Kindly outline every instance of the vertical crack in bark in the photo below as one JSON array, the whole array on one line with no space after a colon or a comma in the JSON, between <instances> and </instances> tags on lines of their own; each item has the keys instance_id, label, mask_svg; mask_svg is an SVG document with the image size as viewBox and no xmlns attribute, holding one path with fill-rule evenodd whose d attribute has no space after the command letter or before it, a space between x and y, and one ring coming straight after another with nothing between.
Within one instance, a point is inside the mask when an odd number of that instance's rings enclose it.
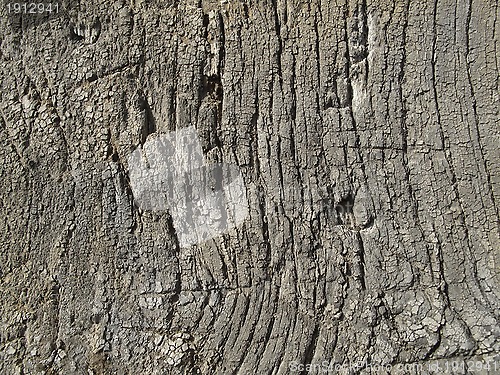
<instances>
[{"instance_id":1,"label":"vertical crack in bark","mask_svg":"<svg viewBox=\"0 0 500 375\"><path fill-rule=\"evenodd\" d=\"M470 28L473 5L473 0L469 0L468 2L466 26L465 35L466 33L465 46L466 51L465 58L466 72L471 94L472 106L474 117L474 129L476 134L483 167L485 172L485 176L487 183L488 194L494 207L497 217L500 217L500 213L499 208L496 203L493 191L491 179L491 174L488 167L485 156L484 148L481 141L481 134L479 126L480 122L480 117L478 116L476 96L471 74L470 65Z\"/></svg>"},{"instance_id":2,"label":"vertical crack in bark","mask_svg":"<svg viewBox=\"0 0 500 375\"><path fill-rule=\"evenodd\" d=\"M138 100L139 109L143 112L143 124L141 134L141 138L140 143L143 147L146 141L146 140L149 135L155 133L157 130L156 122L154 117L150 106L143 93L140 93Z\"/></svg>"},{"instance_id":3,"label":"vertical crack in bark","mask_svg":"<svg viewBox=\"0 0 500 375\"><path fill-rule=\"evenodd\" d=\"M320 328L316 322L307 348L305 352L303 363L305 365L313 363L314 354L318 343L318 341L320 334ZM301 375L306 375L310 372L305 369L301 372Z\"/></svg>"},{"instance_id":4,"label":"vertical crack in bark","mask_svg":"<svg viewBox=\"0 0 500 375\"><path fill-rule=\"evenodd\" d=\"M274 19L274 23L275 33L277 40L277 47L278 45L276 56L276 60L278 72L277 72L280 82L280 87L283 87L282 66L283 41L281 35L281 25L278 13L278 9L277 0L272 0Z\"/></svg>"}]
</instances>

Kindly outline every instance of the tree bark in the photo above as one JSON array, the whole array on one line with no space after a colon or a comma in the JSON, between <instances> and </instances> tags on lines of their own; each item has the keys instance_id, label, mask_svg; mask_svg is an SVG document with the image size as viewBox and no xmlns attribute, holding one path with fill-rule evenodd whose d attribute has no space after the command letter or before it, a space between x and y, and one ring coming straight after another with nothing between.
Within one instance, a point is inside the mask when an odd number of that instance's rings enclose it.
<instances>
[{"instance_id":1,"label":"tree bark","mask_svg":"<svg viewBox=\"0 0 500 375\"><path fill-rule=\"evenodd\" d=\"M0 20L0 161L0 293L2 297L0 336L0 373L5 374L311 374L324 373L387 374L499 373L500 363L499 107L498 2L491 0L450 1L314 0L239 1L235 0L167 1L154 0L65 2L59 2L59 13L9 14L5 2ZM199 244L181 246L171 210L145 209L138 204L130 177L129 155L158 136L194 126L206 161L236 165L245 183L249 214L243 223Z\"/></svg>"}]
</instances>

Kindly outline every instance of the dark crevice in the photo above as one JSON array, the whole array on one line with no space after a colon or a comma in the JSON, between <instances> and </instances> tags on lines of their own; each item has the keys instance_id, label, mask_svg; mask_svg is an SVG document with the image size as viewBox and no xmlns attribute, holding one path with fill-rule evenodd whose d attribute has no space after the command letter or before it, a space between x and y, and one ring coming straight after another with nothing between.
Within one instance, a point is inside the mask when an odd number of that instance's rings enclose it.
<instances>
[{"instance_id":1,"label":"dark crevice","mask_svg":"<svg viewBox=\"0 0 500 375\"><path fill-rule=\"evenodd\" d=\"M247 21L249 17L249 11L247 3L243 2L243 11L244 17Z\"/></svg>"},{"instance_id":2,"label":"dark crevice","mask_svg":"<svg viewBox=\"0 0 500 375\"><path fill-rule=\"evenodd\" d=\"M148 136L156 132L157 128L155 119L152 112L151 108L148 102L145 98L141 97L139 99L139 109L144 112L144 123L142 129L141 140L141 144L144 145Z\"/></svg>"},{"instance_id":3,"label":"dark crevice","mask_svg":"<svg viewBox=\"0 0 500 375\"><path fill-rule=\"evenodd\" d=\"M70 28L70 39L76 41L82 41L86 38L84 36L77 33L77 30L74 26Z\"/></svg>"},{"instance_id":4,"label":"dark crevice","mask_svg":"<svg viewBox=\"0 0 500 375\"><path fill-rule=\"evenodd\" d=\"M200 91L200 96L202 99L210 95L211 95L213 99L222 100L223 96L223 90L220 75L213 75L209 76L203 75L202 77Z\"/></svg>"},{"instance_id":5,"label":"dark crevice","mask_svg":"<svg viewBox=\"0 0 500 375\"><path fill-rule=\"evenodd\" d=\"M367 58L368 54L368 49L367 45L368 41L367 9L366 0L363 0L359 5L357 9L354 10L353 15L353 21L351 32L351 42L350 57L352 60L352 64L357 63Z\"/></svg>"},{"instance_id":6,"label":"dark crevice","mask_svg":"<svg viewBox=\"0 0 500 375\"><path fill-rule=\"evenodd\" d=\"M209 16L208 14L204 14L203 17L203 22L204 36L203 34L204 39L207 39L208 37L208 32L209 20Z\"/></svg>"},{"instance_id":7,"label":"dark crevice","mask_svg":"<svg viewBox=\"0 0 500 375\"><path fill-rule=\"evenodd\" d=\"M266 204L265 195L261 186L258 186L259 191L258 194L258 205L260 216L261 223L262 227L262 232L263 240L262 244L265 249L266 253L266 264L269 264L271 257L271 241L266 211Z\"/></svg>"},{"instance_id":8,"label":"dark crevice","mask_svg":"<svg viewBox=\"0 0 500 375\"><path fill-rule=\"evenodd\" d=\"M86 77L86 81L89 83L96 81L98 78L96 73L92 73L87 79Z\"/></svg>"},{"instance_id":9,"label":"dark crevice","mask_svg":"<svg viewBox=\"0 0 500 375\"><path fill-rule=\"evenodd\" d=\"M312 363L319 336L320 331L319 326L315 324L311 339L305 353L304 361L302 362L306 365ZM306 366L303 371L302 370L301 375L305 375L310 371L306 371Z\"/></svg>"},{"instance_id":10,"label":"dark crevice","mask_svg":"<svg viewBox=\"0 0 500 375\"><path fill-rule=\"evenodd\" d=\"M208 147L208 149L215 147L222 149L222 143L218 136L222 121L223 101L224 93L220 75L213 75L209 76L203 75L201 81L199 96L201 101L205 100L212 103L215 111L215 120L212 124L211 135L211 143Z\"/></svg>"},{"instance_id":11,"label":"dark crevice","mask_svg":"<svg viewBox=\"0 0 500 375\"><path fill-rule=\"evenodd\" d=\"M365 250L363 240L361 235L359 231L356 232L356 236L359 246L359 250L357 254L358 256L358 263L359 261L358 268L359 273L357 276L361 285L361 287L364 291L366 289L365 274L365 260L364 262L365 254Z\"/></svg>"},{"instance_id":12,"label":"dark crevice","mask_svg":"<svg viewBox=\"0 0 500 375\"><path fill-rule=\"evenodd\" d=\"M345 225L352 226L353 214L354 198L350 194L345 197L339 202L335 205L335 209L337 221L338 225Z\"/></svg>"},{"instance_id":13,"label":"dark crevice","mask_svg":"<svg viewBox=\"0 0 500 375\"><path fill-rule=\"evenodd\" d=\"M283 87L282 66L283 41L281 37L281 27L278 12L278 6L275 0L273 2L273 9L275 25L274 24L277 41L276 62L277 63L278 75L280 82L280 87Z\"/></svg>"},{"instance_id":14,"label":"dark crevice","mask_svg":"<svg viewBox=\"0 0 500 375\"><path fill-rule=\"evenodd\" d=\"M219 17L220 31L220 46L218 68L219 75L222 77L223 76L225 61L225 42L226 44L225 35L225 30L224 21L222 16L219 12L218 17Z\"/></svg>"},{"instance_id":15,"label":"dark crevice","mask_svg":"<svg viewBox=\"0 0 500 375\"><path fill-rule=\"evenodd\" d=\"M101 33L101 23L98 17L89 22L74 22L70 24L70 39L76 41L84 41L91 44L96 43Z\"/></svg>"}]
</instances>

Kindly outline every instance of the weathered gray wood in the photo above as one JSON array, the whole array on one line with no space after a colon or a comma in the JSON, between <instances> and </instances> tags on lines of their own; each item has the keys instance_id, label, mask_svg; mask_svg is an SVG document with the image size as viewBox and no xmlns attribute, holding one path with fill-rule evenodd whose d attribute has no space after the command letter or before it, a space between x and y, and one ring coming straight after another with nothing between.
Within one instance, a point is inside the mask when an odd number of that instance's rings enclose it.
<instances>
[{"instance_id":1,"label":"weathered gray wood","mask_svg":"<svg viewBox=\"0 0 500 375\"><path fill-rule=\"evenodd\" d=\"M139 0L62 2L60 14L44 17L9 15L4 4L0 19L0 292L1 296L0 367L1 374L254 374L322 373L319 367L301 370L298 364L329 365L365 365L352 373L440 373L462 373L479 373L479 366L492 366L481 373L500 372L500 297L499 174L498 3L492 0L450 1L372 1L368 0L186 1ZM130 185L127 156L153 136L195 125L207 161L237 165L246 184L250 215L243 225L200 245L180 249L170 212L153 212L136 206Z\"/></svg>"}]
</instances>

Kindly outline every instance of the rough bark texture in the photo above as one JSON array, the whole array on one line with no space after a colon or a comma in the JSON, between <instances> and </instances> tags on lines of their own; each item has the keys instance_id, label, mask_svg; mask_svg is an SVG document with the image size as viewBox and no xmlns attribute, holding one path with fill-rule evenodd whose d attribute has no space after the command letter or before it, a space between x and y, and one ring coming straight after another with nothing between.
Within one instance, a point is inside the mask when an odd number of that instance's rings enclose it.
<instances>
[{"instance_id":1,"label":"rough bark texture","mask_svg":"<svg viewBox=\"0 0 500 375\"><path fill-rule=\"evenodd\" d=\"M496 0L377 1L373 0L177 1L173 0L97 1L61 2L59 15L7 15L7 1L2 5L0 51L0 212L0 374L259 374L322 373L318 367L302 368L296 364L361 364L351 373L500 373L500 240L498 223L500 198L498 59L499 7ZM134 202L128 175L127 156L152 136L195 125L207 160L238 165L248 189L250 216L243 225L195 247L180 248L169 212L142 211ZM414 364L403 371L397 364Z\"/></svg>"}]
</instances>

